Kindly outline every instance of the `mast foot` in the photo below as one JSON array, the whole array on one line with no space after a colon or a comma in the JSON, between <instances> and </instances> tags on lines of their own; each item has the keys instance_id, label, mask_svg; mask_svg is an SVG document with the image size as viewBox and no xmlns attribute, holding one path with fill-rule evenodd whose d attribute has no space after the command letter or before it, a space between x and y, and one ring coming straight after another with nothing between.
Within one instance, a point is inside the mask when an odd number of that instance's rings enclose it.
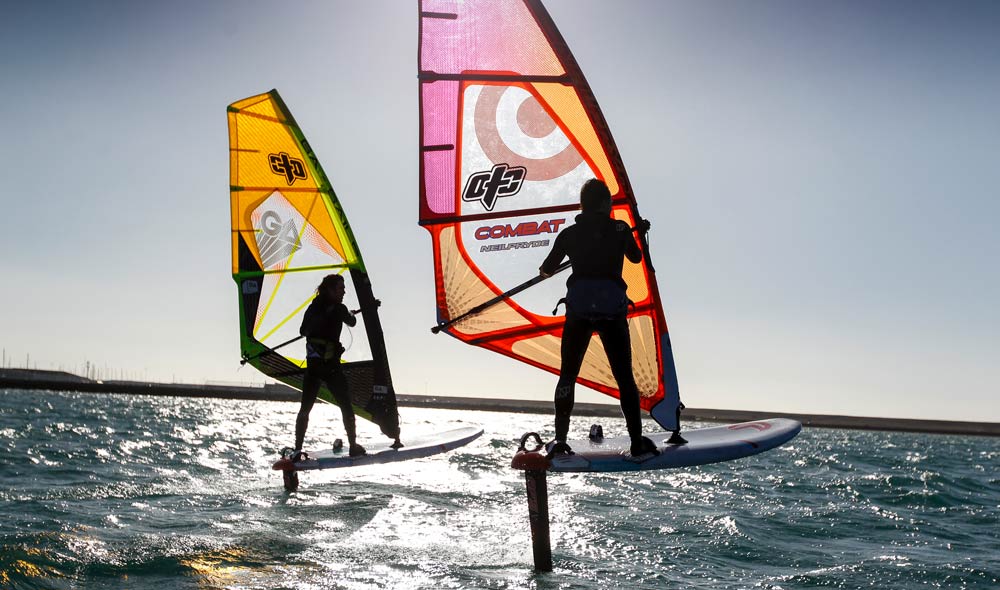
<instances>
[{"instance_id":1,"label":"mast foot","mask_svg":"<svg viewBox=\"0 0 1000 590\"><path fill-rule=\"evenodd\" d=\"M682 445L687 443L688 441L680 435L680 430L672 431L671 437L666 441L666 444L675 445Z\"/></svg>"}]
</instances>

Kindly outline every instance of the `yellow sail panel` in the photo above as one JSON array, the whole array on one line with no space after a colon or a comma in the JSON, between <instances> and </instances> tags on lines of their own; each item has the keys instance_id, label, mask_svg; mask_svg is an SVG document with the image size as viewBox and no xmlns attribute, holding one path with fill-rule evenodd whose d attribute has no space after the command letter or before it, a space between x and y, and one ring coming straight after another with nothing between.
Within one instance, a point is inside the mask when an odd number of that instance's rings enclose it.
<instances>
[{"instance_id":1,"label":"yellow sail panel","mask_svg":"<svg viewBox=\"0 0 1000 590\"><path fill-rule=\"evenodd\" d=\"M233 231L246 236L248 244L263 271L353 265L359 261L337 205L332 199L325 176L314 164L311 153L301 134L270 93L235 103L229 108ZM241 268L234 248L234 273Z\"/></svg>"},{"instance_id":2,"label":"yellow sail panel","mask_svg":"<svg viewBox=\"0 0 1000 590\"><path fill-rule=\"evenodd\" d=\"M605 181L612 195L620 193L619 184L606 152L574 87L557 84L535 84L533 86L548 106L555 119L567 130L568 134L582 150L583 157L590 161L598 177Z\"/></svg>"},{"instance_id":3,"label":"yellow sail panel","mask_svg":"<svg viewBox=\"0 0 1000 590\"><path fill-rule=\"evenodd\" d=\"M268 92L243 99L235 102L230 105L230 110L263 116L284 121L285 118L275 101L273 100L272 93Z\"/></svg>"},{"instance_id":4,"label":"yellow sail panel","mask_svg":"<svg viewBox=\"0 0 1000 590\"><path fill-rule=\"evenodd\" d=\"M240 272L239 245L240 235L256 261L257 266L262 269L264 266L257 246L256 231L250 220L249 213L255 209L257 204L264 200L271 191L240 191L232 190L231 195L231 220L233 244L232 251L233 256L232 265L232 271L234 275Z\"/></svg>"},{"instance_id":5,"label":"yellow sail panel","mask_svg":"<svg viewBox=\"0 0 1000 590\"><path fill-rule=\"evenodd\" d=\"M623 265L622 278L626 281L628 298L637 305L642 305L647 302L650 294L649 287L649 278L646 272L642 260L638 263L634 263L625 258ZM626 222L631 226L635 224L628 207L617 207L613 210L612 214L615 219Z\"/></svg>"},{"instance_id":6,"label":"yellow sail panel","mask_svg":"<svg viewBox=\"0 0 1000 590\"><path fill-rule=\"evenodd\" d=\"M238 160L234 170L238 176L232 183L244 187L279 187L292 189L296 191L310 190L319 191L318 179L309 172L306 158L287 125L276 119L260 118L254 115L240 113L234 115L237 119L237 131L238 135L234 155Z\"/></svg>"}]
</instances>

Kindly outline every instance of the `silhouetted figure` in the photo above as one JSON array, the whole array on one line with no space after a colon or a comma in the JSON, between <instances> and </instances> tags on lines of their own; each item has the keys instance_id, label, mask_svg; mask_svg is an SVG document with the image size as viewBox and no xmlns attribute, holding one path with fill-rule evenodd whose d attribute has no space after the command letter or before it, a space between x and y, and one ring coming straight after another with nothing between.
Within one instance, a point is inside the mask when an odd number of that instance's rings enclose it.
<instances>
[{"instance_id":1,"label":"silhouetted figure","mask_svg":"<svg viewBox=\"0 0 1000 590\"><path fill-rule=\"evenodd\" d=\"M655 443L642 435L639 394L632 372L631 344L627 315L629 302L622 273L625 258L634 263L642 261L642 252L628 223L610 218L612 203L610 191L603 181L592 179L583 184L580 194L582 213L576 216L575 224L566 228L558 235L549 254L539 268L540 274L550 276L568 255L573 271L567 282L566 317L562 336L560 377L555 392L555 439L550 446L550 453L572 452L566 442L575 395L575 384L592 335L596 332L600 337L620 393L620 403L631 441L631 455L657 453ZM650 224L643 220L638 230L646 233Z\"/></svg>"},{"instance_id":2,"label":"silhouetted figure","mask_svg":"<svg viewBox=\"0 0 1000 590\"><path fill-rule=\"evenodd\" d=\"M305 312L299 334L306 337L306 356L307 363L299 412L297 416L294 450L296 458L301 452L310 412L315 402L321 383L325 382L341 410L349 446L349 456L365 455L365 449L356 443L355 418L348 384L341 366L341 357L345 350L339 341L343 325L355 326L357 322L355 315L358 311L351 312L343 303L346 288L343 276L332 273L323 279L317 289L317 295Z\"/></svg>"}]
</instances>

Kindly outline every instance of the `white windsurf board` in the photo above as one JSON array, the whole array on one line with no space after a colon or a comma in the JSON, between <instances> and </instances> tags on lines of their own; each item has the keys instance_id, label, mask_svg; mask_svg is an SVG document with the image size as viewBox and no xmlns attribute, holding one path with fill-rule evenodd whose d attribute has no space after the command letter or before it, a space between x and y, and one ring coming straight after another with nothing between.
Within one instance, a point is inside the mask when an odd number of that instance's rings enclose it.
<instances>
[{"instance_id":1,"label":"white windsurf board","mask_svg":"<svg viewBox=\"0 0 1000 590\"><path fill-rule=\"evenodd\" d=\"M782 445L796 436L801 431L801 424L793 420L781 418L770 419L684 431L682 435L688 442L682 445L668 445L669 432L647 435L656 445L661 454L633 457L630 453L630 438L626 436L593 440L573 440L567 441L575 454L571 455L558 454L552 457L550 471L561 472L608 472L649 470L693 466L737 459L761 453Z\"/></svg>"},{"instance_id":2,"label":"white windsurf board","mask_svg":"<svg viewBox=\"0 0 1000 590\"><path fill-rule=\"evenodd\" d=\"M404 446L394 450L388 440L366 445L367 454L350 458L346 445L337 449L327 449L314 452L306 452L307 458L294 463L287 459L281 459L272 466L273 470L298 471L350 467L386 463L421 458L449 451L465 445L479 437L483 432L482 428L465 427L443 432L413 437L404 437L400 440Z\"/></svg>"}]
</instances>

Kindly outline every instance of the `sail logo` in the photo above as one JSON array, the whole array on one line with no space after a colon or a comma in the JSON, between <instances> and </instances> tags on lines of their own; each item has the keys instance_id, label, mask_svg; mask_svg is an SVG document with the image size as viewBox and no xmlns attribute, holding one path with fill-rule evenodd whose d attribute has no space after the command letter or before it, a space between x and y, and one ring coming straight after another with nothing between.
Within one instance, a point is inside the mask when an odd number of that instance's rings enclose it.
<instances>
[{"instance_id":1,"label":"sail logo","mask_svg":"<svg viewBox=\"0 0 1000 590\"><path fill-rule=\"evenodd\" d=\"M492 170L474 173L469 176L461 198L466 202L480 201L487 211L492 211L498 198L512 196L520 192L527 170L523 167L511 167L504 163L493 166Z\"/></svg>"},{"instance_id":2,"label":"sail logo","mask_svg":"<svg viewBox=\"0 0 1000 590\"><path fill-rule=\"evenodd\" d=\"M568 175L584 163L584 158L553 114L552 107L523 87L487 84L482 86L470 86L467 98L475 100L474 111L475 138L486 157L492 162L505 162L513 166L522 166L528 169L524 180L535 181L549 181Z\"/></svg>"},{"instance_id":3,"label":"sail logo","mask_svg":"<svg viewBox=\"0 0 1000 590\"><path fill-rule=\"evenodd\" d=\"M268 158L271 170L275 174L284 177L288 185L291 185L298 179L306 180L307 176L303 161L289 156L286 152L281 152L277 154L269 154Z\"/></svg>"},{"instance_id":4,"label":"sail logo","mask_svg":"<svg viewBox=\"0 0 1000 590\"><path fill-rule=\"evenodd\" d=\"M538 235L544 233L558 233L561 225L565 222L565 218L546 220L540 223L533 221L522 222L515 226L510 224L505 224L489 226L483 226L476 229L474 235L477 240L481 240L509 238Z\"/></svg>"},{"instance_id":5,"label":"sail logo","mask_svg":"<svg viewBox=\"0 0 1000 590\"><path fill-rule=\"evenodd\" d=\"M250 279L252 280L247 280L242 283L242 293L246 295L251 295L256 294L260 292L260 283L255 279Z\"/></svg>"},{"instance_id":6,"label":"sail logo","mask_svg":"<svg viewBox=\"0 0 1000 590\"><path fill-rule=\"evenodd\" d=\"M276 211L268 210L261 215L259 226L254 229L258 229L257 241L263 268L268 268L289 257L301 248L299 241L297 229L293 220L283 221Z\"/></svg>"}]
</instances>

